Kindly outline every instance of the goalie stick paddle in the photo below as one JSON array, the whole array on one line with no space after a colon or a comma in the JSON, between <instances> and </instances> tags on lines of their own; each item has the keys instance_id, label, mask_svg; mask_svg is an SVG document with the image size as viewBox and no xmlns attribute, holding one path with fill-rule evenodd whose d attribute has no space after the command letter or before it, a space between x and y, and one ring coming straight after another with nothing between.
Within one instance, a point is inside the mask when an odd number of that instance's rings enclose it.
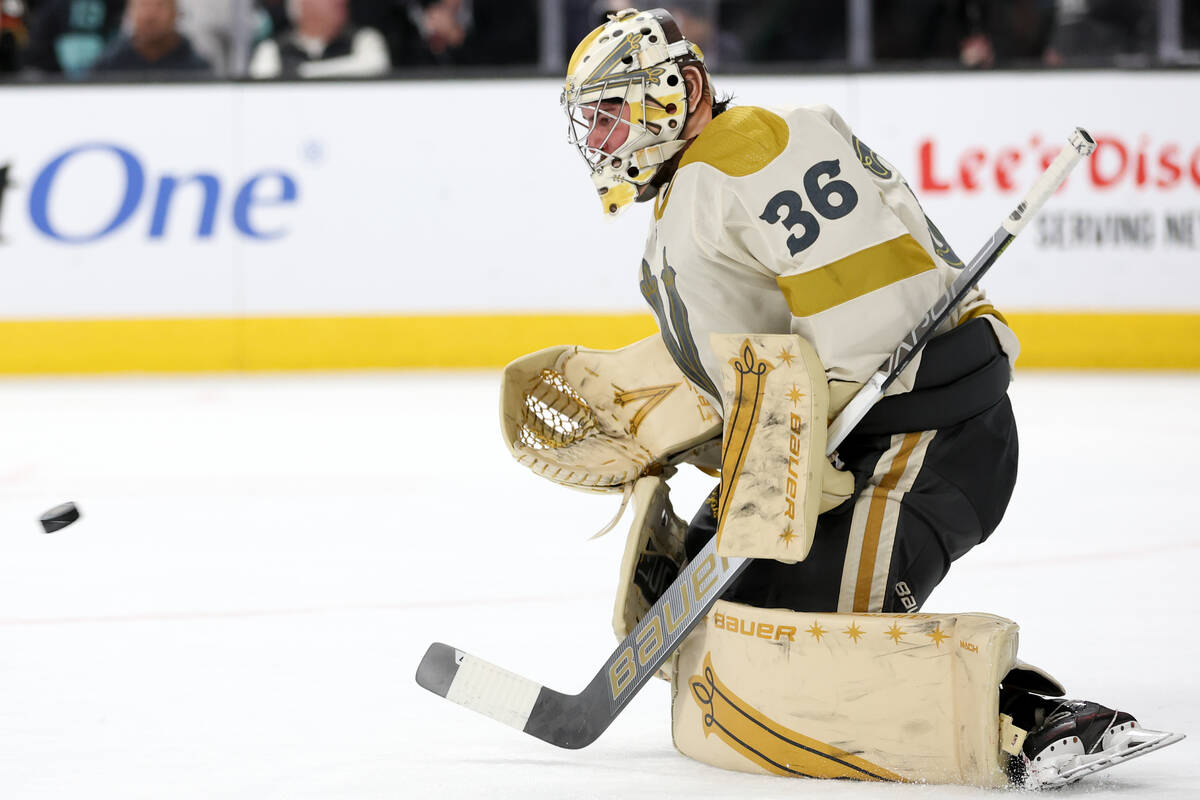
<instances>
[{"instance_id":1,"label":"goalie stick paddle","mask_svg":"<svg viewBox=\"0 0 1200 800\"><path fill-rule=\"evenodd\" d=\"M674 582L634 627L584 689L575 695L560 693L440 642L430 645L417 670L416 682L431 692L557 746L577 750L595 741L697 624L736 577L747 567L751 559L717 556L714 536L680 573ZM1024 198L947 289L830 425L826 455L831 455L960 302L1067 177L1075 165L1095 149L1094 139L1079 127Z\"/></svg>"}]
</instances>

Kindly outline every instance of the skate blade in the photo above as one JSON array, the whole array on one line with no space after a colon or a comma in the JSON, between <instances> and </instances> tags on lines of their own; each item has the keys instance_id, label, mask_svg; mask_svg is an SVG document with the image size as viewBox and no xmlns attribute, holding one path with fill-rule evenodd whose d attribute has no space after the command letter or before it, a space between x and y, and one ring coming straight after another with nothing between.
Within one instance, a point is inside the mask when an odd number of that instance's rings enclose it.
<instances>
[{"instance_id":1,"label":"skate blade","mask_svg":"<svg viewBox=\"0 0 1200 800\"><path fill-rule=\"evenodd\" d=\"M1059 767L1057 774L1038 777L1037 783L1040 788L1057 788L1077 781L1087 776L1115 766L1123 762L1179 742L1185 738L1184 734L1156 731L1135 727L1117 741L1111 749L1101 753L1074 756Z\"/></svg>"}]
</instances>

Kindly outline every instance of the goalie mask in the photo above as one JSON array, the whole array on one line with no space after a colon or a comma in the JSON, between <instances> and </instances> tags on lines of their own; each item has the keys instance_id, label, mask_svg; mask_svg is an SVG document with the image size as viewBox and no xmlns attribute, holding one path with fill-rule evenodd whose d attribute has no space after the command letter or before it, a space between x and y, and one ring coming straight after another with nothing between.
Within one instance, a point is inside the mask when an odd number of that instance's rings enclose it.
<instances>
[{"instance_id":1,"label":"goalie mask","mask_svg":"<svg viewBox=\"0 0 1200 800\"><path fill-rule=\"evenodd\" d=\"M643 11L628 9L609 15L609 21L585 37L571 57L561 103L569 119L568 138L587 162L606 214L614 217L638 198L639 190L652 180L660 168L687 144L681 138L687 113L687 91L682 72L683 65L704 63L700 48L685 39L673 17L662 8Z\"/></svg>"}]
</instances>

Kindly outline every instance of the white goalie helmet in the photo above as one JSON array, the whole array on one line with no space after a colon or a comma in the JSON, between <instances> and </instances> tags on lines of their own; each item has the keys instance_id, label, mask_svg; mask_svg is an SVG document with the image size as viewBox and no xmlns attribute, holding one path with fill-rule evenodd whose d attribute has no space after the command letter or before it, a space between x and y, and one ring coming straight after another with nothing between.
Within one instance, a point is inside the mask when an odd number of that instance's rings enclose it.
<instances>
[{"instance_id":1,"label":"white goalie helmet","mask_svg":"<svg viewBox=\"0 0 1200 800\"><path fill-rule=\"evenodd\" d=\"M704 62L700 48L685 39L673 17L662 8L645 11L626 9L609 15L609 21L586 36L572 54L561 102L569 120L568 138L586 160L606 214L614 217L638 199L639 188L651 182L661 166L687 145L681 138L687 113L687 91L681 67Z\"/></svg>"}]
</instances>

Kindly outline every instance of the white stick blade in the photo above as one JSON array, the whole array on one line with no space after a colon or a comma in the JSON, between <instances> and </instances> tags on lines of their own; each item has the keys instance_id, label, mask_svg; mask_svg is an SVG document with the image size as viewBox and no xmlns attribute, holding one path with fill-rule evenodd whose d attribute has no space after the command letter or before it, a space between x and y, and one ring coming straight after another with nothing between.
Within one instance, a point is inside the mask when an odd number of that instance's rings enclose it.
<instances>
[{"instance_id":1,"label":"white stick blade","mask_svg":"<svg viewBox=\"0 0 1200 800\"><path fill-rule=\"evenodd\" d=\"M519 730L524 729L541 690L541 685L463 652L438 642L430 646L417 671L417 682L425 688L457 704Z\"/></svg>"}]
</instances>

